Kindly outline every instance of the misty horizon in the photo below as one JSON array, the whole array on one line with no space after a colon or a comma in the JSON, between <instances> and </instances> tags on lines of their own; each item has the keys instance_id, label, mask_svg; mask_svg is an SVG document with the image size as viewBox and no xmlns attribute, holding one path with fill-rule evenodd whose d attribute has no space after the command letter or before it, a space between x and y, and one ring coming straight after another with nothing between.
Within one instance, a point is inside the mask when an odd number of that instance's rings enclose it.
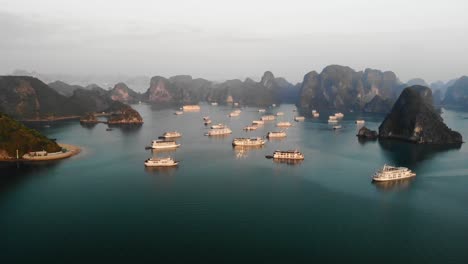
<instances>
[{"instance_id":1,"label":"misty horizon","mask_svg":"<svg viewBox=\"0 0 468 264\"><path fill-rule=\"evenodd\" d=\"M3 3L0 8L0 27L6 36L0 43L0 54L3 59L0 68L0 74L9 74L18 69L53 75L92 76L165 76L186 75L216 81L251 78L258 81L266 70L293 83L302 82L303 76L310 71L320 72L324 67L334 64L348 66L359 72L367 68L394 72L403 83L414 78L421 78L430 83L440 80L445 82L468 74L468 56L464 49L468 44L468 37L465 33L468 28L468 19L463 13L468 4L460 0L436 1L394 1L390 4L383 1L319 1L311 4L306 1L291 1L287 3L274 3L267 1L220 3L212 0L194 4L190 1L174 1L170 3L155 1L101 1L97 2L71 1L65 5L59 1L49 0L38 3L22 0Z\"/></svg>"}]
</instances>

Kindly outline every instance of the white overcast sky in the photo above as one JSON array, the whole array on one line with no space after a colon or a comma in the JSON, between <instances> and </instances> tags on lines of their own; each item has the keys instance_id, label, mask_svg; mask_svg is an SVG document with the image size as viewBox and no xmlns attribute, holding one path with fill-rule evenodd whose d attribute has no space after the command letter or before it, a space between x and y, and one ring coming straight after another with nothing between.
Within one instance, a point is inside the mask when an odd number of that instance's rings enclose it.
<instances>
[{"instance_id":1,"label":"white overcast sky","mask_svg":"<svg viewBox=\"0 0 468 264\"><path fill-rule=\"evenodd\" d=\"M165 1L135 0L130 1L112 0L14 0L10 1L0 0L0 74L7 74L16 69L34 70L42 73L155 75L170 76L182 73L214 80L251 77L259 77L266 70L271 70L277 76L282 76L293 82L300 81L306 73L312 70L320 71L329 64L347 65L357 70L372 68L394 71L402 81L419 76L429 81L446 80L468 74L468 0L391 0L323 0L313 1L291 0L287 1L247 0L224 1L220 0L169 0Z\"/></svg>"}]
</instances>

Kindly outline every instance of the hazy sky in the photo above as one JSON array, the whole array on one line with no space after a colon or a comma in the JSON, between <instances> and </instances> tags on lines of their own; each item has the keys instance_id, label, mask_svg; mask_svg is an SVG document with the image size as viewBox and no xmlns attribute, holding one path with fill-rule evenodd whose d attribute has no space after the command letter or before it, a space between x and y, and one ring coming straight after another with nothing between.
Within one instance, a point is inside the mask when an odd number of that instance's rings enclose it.
<instances>
[{"instance_id":1,"label":"hazy sky","mask_svg":"<svg viewBox=\"0 0 468 264\"><path fill-rule=\"evenodd\" d=\"M266 70L271 70L277 76L282 76L291 81L301 81L305 73L314 70L321 71L327 64L349 65L358 71L368 67L384 70L393 70L403 81L415 77L421 77L429 81L441 79L445 80L468 74L468 0L394 0L390 1L374 0L334 0L314 1L290 0L286 1L260 0L169 0L165 1L139 0L126 1L116 0L14 0L8 1L0 0L0 74L10 73L16 69L33 70L46 73L156 75L169 76L179 74L185 74L215 80L251 77L258 77Z\"/></svg>"}]
</instances>

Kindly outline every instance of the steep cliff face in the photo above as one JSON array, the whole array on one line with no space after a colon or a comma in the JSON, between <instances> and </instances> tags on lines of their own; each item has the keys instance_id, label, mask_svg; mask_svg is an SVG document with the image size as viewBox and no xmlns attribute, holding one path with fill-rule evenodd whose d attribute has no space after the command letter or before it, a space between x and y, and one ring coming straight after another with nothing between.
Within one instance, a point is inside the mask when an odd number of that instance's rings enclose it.
<instances>
[{"instance_id":1,"label":"steep cliff face","mask_svg":"<svg viewBox=\"0 0 468 264\"><path fill-rule=\"evenodd\" d=\"M384 99L380 96L379 95L375 95L373 99L369 102L365 104L363 108L363 112L374 113L382 113L384 114L389 113L392 108L394 102L389 99Z\"/></svg>"},{"instance_id":2,"label":"steep cliff face","mask_svg":"<svg viewBox=\"0 0 468 264\"><path fill-rule=\"evenodd\" d=\"M447 107L451 107L468 109L468 76L464 76L460 78L452 85L453 86L448 87L443 101L443 105Z\"/></svg>"},{"instance_id":3,"label":"steep cliff face","mask_svg":"<svg viewBox=\"0 0 468 264\"><path fill-rule=\"evenodd\" d=\"M448 128L443 122L441 117L432 105L433 100L431 90L423 86L413 86L405 89L397 100L392 109L383 122L379 127L379 137L384 139L389 138L404 140L416 143L435 144L462 144L462 138L461 134Z\"/></svg>"},{"instance_id":4,"label":"steep cliff face","mask_svg":"<svg viewBox=\"0 0 468 264\"><path fill-rule=\"evenodd\" d=\"M0 76L0 111L1 111L15 118L26 119L36 119L43 118L59 114L60 115L70 115L74 114L74 108L76 105L65 97L49 87L41 81L35 78L26 76Z\"/></svg>"},{"instance_id":5,"label":"steep cliff face","mask_svg":"<svg viewBox=\"0 0 468 264\"><path fill-rule=\"evenodd\" d=\"M129 88L125 83L117 83L111 91L109 91L109 95L111 99L115 101L119 101L125 103L130 103L130 104L139 102L140 101L142 96L138 93Z\"/></svg>"},{"instance_id":6,"label":"steep cliff face","mask_svg":"<svg viewBox=\"0 0 468 264\"><path fill-rule=\"evenodd\" d=\"M355 111L361 111L377 94L381 99L393 101L401 90L401 85L396 75L392 72L383 72L371 69L367 69L363 72L357 72L348 67L337 65L329 65L321 73L311 72L305 75L300 92L299 107L309 109L326 110Z\"/></svg>"}]
</instances>

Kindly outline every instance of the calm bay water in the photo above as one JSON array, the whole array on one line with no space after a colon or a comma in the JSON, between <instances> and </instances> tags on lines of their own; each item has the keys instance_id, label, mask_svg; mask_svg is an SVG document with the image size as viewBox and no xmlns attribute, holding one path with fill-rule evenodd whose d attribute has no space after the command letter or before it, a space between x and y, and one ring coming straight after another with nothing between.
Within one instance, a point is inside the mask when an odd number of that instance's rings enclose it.
<instances>
[{"instance_id":1,"label":"calm bay water","mask_svg":"<svg viewBox=\"0 0 468 264\"><path fill-rule=\"evenodd\" d=\"M83 127L75 121L63 122L40 128L41 132L62 142L81 146L84 150L80 155L58 162L0 168L0 258L3 263L23 262L56 263L109 262L118 263L139 262L262 262L285 263L319 261L339 261L393 263L400 261L404 263L462 263L468 261L468 170L467 166L468 150L465 143L460 149L443 150L397 142L357 142L354 119L365 118L367 128L376 129L385 116L374 115L346 114L341 131L333 131L326 121L329 113L321 113L321 119L296 123L287 130L288 136L285 140L268 141L265 147L246 151L232 149L231 142L235 136L262 136L274 129L274 121L253 132L243 132L242 128L260 116L256 108L245 108L239 118L226 117L232 108L203 105L201 112L175 116L172 110L152 110L146 105L135 105L146 122L140 129L116 129L106 132L106 125L99 124L92 128ZM383 185L371 184L371 175L385 163L411 167L417 174L415 179ZM181 148L174 152L153 153L143 148L168 129L182 132ZM307 158L300 164L292 165L277 163L264 157L277 149L299 149ZM214 122L225 122L233 131L233 135L219 138L206 138L202 118L205 114L211 116ZM177 169L144 169L143 161L152 155L171 156L182 161ZM468 137L468 113L445 111L443 117L448 126ZM286 113L278 119L292 121L294 105L284 105L271 110Z\"/></svg>"}]
</instances>

